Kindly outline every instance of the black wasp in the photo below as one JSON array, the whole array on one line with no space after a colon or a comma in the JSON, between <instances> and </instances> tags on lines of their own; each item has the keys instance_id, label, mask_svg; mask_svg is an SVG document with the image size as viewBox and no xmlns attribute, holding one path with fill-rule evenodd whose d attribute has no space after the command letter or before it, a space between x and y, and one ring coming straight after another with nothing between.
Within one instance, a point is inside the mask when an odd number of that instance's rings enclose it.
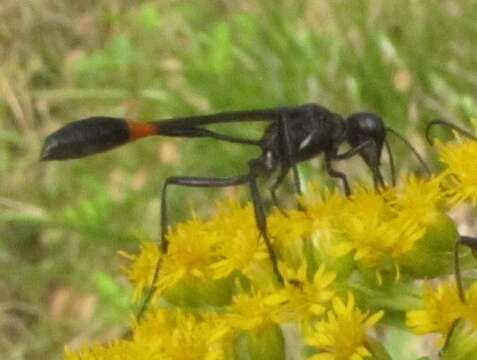
<instances>
[{"instance_id":1,"label":"black wasp","mask_svg":"<svg viewBox=\"0 0 477 360\"><path fill-rule=\"evenodd\" d=\"M155 135L174 137L201 138L211 138L223 141L260 147L262 153L259 157L248 162L248 172L240 176L216 177L173 176L166 179L161 193L161 248L163 253L167 253L168 243L166 238L167 220L167 191L170 185L177 185L191 187L224 187L242 185L249 185L257 226L269 253L274 273L279 281L283 282L267 229L265 210L257 184L257 177L273 178L270 189L273 202L277 204L276 189L292 170L296 192L301 193L299 176L296 165L320 154L324 155L326 172L332 177L340 179L347 197L352 193L345 173L333 169L332 162L348 159L357 155L361 156L371 171L376 189L384 188L385 184L380 169L381 156L384 145L388 151L394 185L394 167L391 151L385 135L389 132L395 134L410 147L416 156L427 169L426 164L414 148L401 136L386 126L378 115L367 112L354 113L345 120L342 116L316 104L306 104L299 106L217 113L209 115L175 118L146 122L141 122L120 118L98 116L76 121L69 124L47 137L41 152L41 160L62 160L79 158L103 152L143 137ZM222 134L204 127L211 124L266 121L270 122L261 139L249 139ZM340 153L338 148L346 142L351 149ZM147 303L154 290L153 287L144 302ZM154 278L157 279L160 265L158 264Z\"/></svg>"}]
</instances>

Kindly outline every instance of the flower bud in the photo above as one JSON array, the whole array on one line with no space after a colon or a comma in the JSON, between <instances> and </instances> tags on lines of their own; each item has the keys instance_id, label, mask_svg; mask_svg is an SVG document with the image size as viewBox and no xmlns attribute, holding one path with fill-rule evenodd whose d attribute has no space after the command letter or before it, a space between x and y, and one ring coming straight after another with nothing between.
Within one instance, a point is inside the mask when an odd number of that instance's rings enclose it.
<instances>
[{"instance_id":1,"label":"flower bud","mask_svg":"<svg viewBox=\"0 0 477 360\"><path fill-rule=\"evenodd\" d=\"M241 331L238 336L236 342L236 359L242 360L249 359L272 360L278 360L285 359L285 344L282 332L279 326L273 323L269 323L248 331Z\"/></svg>"},{"instance_id":2,"label":"flower bud","mask_svg":"<svg viewBox=\"0 0 477 360\"><path fill-rule=\"evenodd\" d=\"M447 214L440 213L436 215L435 220L427 229L423 237L416 242L413 249L404 256L400 263L404 272L421 277L434 277L451 273L453 269L452 266L452 258L449 254L453 251L454 245L459 236L455 223Z\"/></svg>"},{"instance_id":3,"label":"flower bud","mask_svg":"<svg viewBox=\"0 0 477 360\"><path fill-rule=\"evenodd\" d=\"M213 306L222 306L230 304L233 290L233 276L229 276L225 278L215 280L209 279L201 279L190 277L185 278L181 280L173 287L163 291L163 298L170 303L179 306L190 307Z\"/></svg>"}]
</instances>

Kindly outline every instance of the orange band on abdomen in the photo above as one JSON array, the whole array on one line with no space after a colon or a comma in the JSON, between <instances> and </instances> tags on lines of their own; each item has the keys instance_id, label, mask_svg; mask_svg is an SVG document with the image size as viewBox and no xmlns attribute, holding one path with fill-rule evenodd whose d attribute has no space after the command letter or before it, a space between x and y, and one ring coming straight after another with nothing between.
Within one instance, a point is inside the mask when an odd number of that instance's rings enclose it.
<instances>
[{"instance_id":1,"label":"orange band on abdomen","mask_svg":"<svg viewBox=\"0 0 477 360\"><path fill-rule=\"evenodd\" d=\"M133 120L127 120L128 127L129 131L129 138L130 140L134 140L153 135L157 134L157 126L151 123L145 122L141 122Z\"/></svg>"}]
</instances>

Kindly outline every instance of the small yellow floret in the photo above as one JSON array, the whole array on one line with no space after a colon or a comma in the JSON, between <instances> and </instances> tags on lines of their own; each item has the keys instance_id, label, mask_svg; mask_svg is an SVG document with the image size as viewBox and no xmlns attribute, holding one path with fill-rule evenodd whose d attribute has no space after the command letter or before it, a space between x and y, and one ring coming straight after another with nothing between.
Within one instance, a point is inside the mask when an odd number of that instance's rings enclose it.
<instances>
[{"instance_id":1,"label":"small yellow floret","mask_svg":"<svg viewBox=\"0 0 477 360\"><path fill-rule=\"evenodd\" d=\"M443 175L445 174L444 183L447 188L447 193L452 204L458 204L463 202L470 201L474 206L477 205L477 141L471 140L462 140L457 143L451 143L439 144L440 159L447 167Z\"/></svg>"},{"instance_id":2,"label":"small yellow floret","mask_svg":"<svg viewBox=\"0 0 477 360\"><path fill-rule=\"evenodd\" d=\"M269 258L263 239L261 239L256 223L253 210L253 205L249 203L243 206L237 202L229 201L220 205L218 213L210 222L210 229L219 240L214 253L214 260L210 267L215 279L223 278L235 271L239 271L248 277L252 277L258 266L263 269L269 270L266 265Z\"/></svg>"},{"instance_id":3,"label":"small yellow floret","mask_svg":"<svg viewBox=\"0 0 477 360\"><path fill-rule=\"evenodd\" d=\"M162 309L156 312L150 312L143 322L135 325L133 338L129 340L119 340L106 345L93 345L76 352L66 350L65 355L66 360L140 360L147 359L156 360L196 360L200 359L209 360L225 360L225 350L229 344L227 340L229 329L222 321L218 321L216 316L204 316L200 317L180 311Z\"/></svg>"},{"instance_id":4,"label":"small yellow floret","mask_svg":"<svg viewBox=\"0 0 477 360\"><path fill-rule=\"evenodd\" d=\"M252 330L269 324L278 322L277 317L280 307L287 299L283 294L275 290L270 289L269 291L253 290L251 294L243 293L238 295L233 298L233 302L229 309L230 313L226 315L226 317L232 326L244 330Z\"/></svg>"},{"instance_id":5,"label":"small yellow floret","mask_svg":"<svg viewBox=\"0 0 477 360\"><path fill-rule=\"evenodd\" d=\"M286 282L283 291L287 300L280 310L280 318L284 321L291 321L302 322L321 315L326 311L328 304L333 296L334 292L332 285L336 277L335 272L326 271L324 265L320 266L313 276L312 281L308 280L306 262L297 270L282 266L281 270Z\"/></svg>"},{"instance_id":6,"label":"small yellow floret","mask_svg":"<svg viewBox=\"0 0 477 360\"><path fill-rule=\"evenodd\" d=\"M355 301L352 293L348 293L347 304L337 297L333 298L333 309L327 312L327 318L318 322L310 329L310 333L305 340L307 344L320 350L319 354L309 357L308 360L325 360L323 359L337 360L354 359L359 360L372 357L371 349L368 343L367 331L375 325L384 315L384 311L379 311L371 315L363 312L355 306Z\"/></svg>"},{"instance_id":7,"label":"small yellow floret","mask_svg":"<svg viewBox=\"0 0 477 360\"><path fill-rule=\"evenodd\" d=\"M406 325L415 333L419 335L436 332L446 336L454 321L461 317L463 309L463 305L459 298L455 284L452 282L446 282L438 285L436 289L428 284L425 285L423 295L423 309L415 310L407 312Z\"/></svg>"},{"instance_id":8,"label":"small yellow floret","mask_svg":"<svg viewBox=\"0 0 477 360\"><path fill-rule=\"evenodd\" d=\"M133 301L139 300L142 295L144 290L152 285L153 276L160 257L160 252L157 243L151 242L143 242L140 247L140 251L139 255L133 255L121 251L120 254L132 262L129 267L124 269L125 272L129 279L134 284Z\"/></svg>"}]
</instances>

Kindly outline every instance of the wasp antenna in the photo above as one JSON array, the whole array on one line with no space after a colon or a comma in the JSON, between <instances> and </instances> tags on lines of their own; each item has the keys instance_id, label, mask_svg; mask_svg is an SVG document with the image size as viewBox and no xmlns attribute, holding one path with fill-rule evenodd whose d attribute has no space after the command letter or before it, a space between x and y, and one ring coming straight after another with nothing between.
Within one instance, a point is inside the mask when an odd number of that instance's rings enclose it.
<instances>
[{"instance_id":1,"label":"wasp antenna","mask_svg":"<svg viewBox=\"0 0 477 360\"><path fill-rule=\"evenodd\" d=\"M477 238L470 237L464 236L460 236L458 240L455 242L454 249L454 273L458 295L460 300L464 304L466 304L466 298L463 286L461 273L460 268L460 259L459 252L460 246L464 245L469 247L472 249L477 249ZM444 353L446 348L449 346L452 336L455 330L461 319L459 318L454 321L451 326L446 336L445 342L440 352L440 353Z\"/></svg>"},{"instance_id":2,"label":"wasp antenna","mask_svg":"<svg viewBox=\"0 0 477 360\"><path fill-rule=\"evenodd\" d=\"M454 266L455 276L458 292L459 297L463 303L466 303L466 299L465 294L463 289L462 278L460 268L460 263L459 250L460 246L465 246L469 248L473 251L477 251L477 238L468 236L460 236L458 240L456 241L454 251Z\"/></svg>"},{"instance_id":3,"label":"wasp antenna","mask_svg":"<svg viewBox=\"0 0 477 360\"><path fill-rule=\"evenodd\" d=\"M430 136L430 131L433 126L438 125L444 126L449 128L468 138L473 140L477 140L477 139L474 135L467 131L450 122L446 120L441 119L437 119L428 123L425 134L427 140L429 144L433 145L433 141Z\"/></svg>"},{"instance_id":4,"label":"wasp antenna","mask_svg":"<svg viewBox=\"0 0 477 360\"><path fill-rule=\"evenodd\" d=\"M461 244L466 246L473 250L473 251L477 251L477 238L468 236L461 236L460 239Z\"/></svg>"},{"instance_id":5,"label":"wasp antenna","mask_svg":"<svg viewBox=\"0 0 477 360\"><path fill-rule=\"evenodd\" d=\"M386 127L387 132L388 131L394 135L409 147L421 164L425 170L429 177L431 175L431 171L429 167L423 158L411 144L409 141L408 141L401 135L390 127Z\"/></svg>"},{"instance_id":6,"label":"wasp antenna","mask_svg":"<svg viewBox=\"0 0 477 360\"><path fill-rule=\"evenodd\" d=\"M388 156L390 164L390 168L392 185L394 188L396 185L396 180L395 167L394 158L392 154L391 148L387 140L385 138L384 142Z\"/></svg>"}]
</instances>

